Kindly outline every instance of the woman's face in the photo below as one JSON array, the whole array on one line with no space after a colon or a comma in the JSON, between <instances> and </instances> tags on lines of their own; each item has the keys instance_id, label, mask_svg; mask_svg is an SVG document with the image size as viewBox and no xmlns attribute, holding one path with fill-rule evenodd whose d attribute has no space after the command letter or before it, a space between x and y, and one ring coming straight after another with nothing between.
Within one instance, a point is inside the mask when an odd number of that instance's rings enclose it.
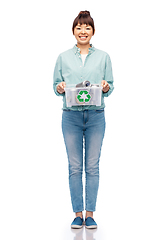
<instances>
[{"instance_id":1,"label":"woman's face","mask_svg":"<svg viewBox=\"0 0 166 240\"><path fill-rule=\"evenodd\" d=\"M83 45L89 44L90 40L94 34L93 33L93 28L89 25L84 24L80 25L78 22L78 24L74 29L74 35L76 39L78 44Z\"/></svg>"}]
</instances>

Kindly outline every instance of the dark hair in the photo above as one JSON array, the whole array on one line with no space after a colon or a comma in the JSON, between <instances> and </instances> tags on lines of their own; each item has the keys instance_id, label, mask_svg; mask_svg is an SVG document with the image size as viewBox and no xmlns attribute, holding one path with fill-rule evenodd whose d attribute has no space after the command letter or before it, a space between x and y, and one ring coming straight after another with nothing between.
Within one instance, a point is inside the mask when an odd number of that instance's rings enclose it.
<instances>
[{"instance_id":1,"label":"dark hair","mask_svg":"<svg viewBox=\"0 0 166 240\"><path fill-rule=\"evenodd\" d=\"M84 24L89 25L93 28L93 35L95 31L94 22L93 18L90 16L90 12L88 11L81 11L75 19L73 23L73 25L72 30L74 35L74 29L78 24L79 23L80 25Z\"/></svg>"}]
</instances>

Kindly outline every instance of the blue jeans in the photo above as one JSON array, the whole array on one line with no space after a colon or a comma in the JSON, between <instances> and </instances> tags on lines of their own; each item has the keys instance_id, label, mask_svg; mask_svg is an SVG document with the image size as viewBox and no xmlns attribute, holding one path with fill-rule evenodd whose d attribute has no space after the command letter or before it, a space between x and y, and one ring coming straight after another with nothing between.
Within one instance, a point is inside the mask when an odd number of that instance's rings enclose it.
<instances>
[{"instance_id":1,"label":"blue jeans","mask_svg":"<svg viewBox=\"0 0 166 240\"><path fill-rule=\"evenodd\" d=\"M83 171L83 149L85 149L85 156L84 161L86 182L85 185L85 210L94 212L96 208L96 204L99 182L99 162L102 144L104 136L105 128L105 120L104 109L99 110L88 110L80 111L64 110L62 116L62 130L68 158L69 174L69 183L71 198L72 206L74 212L80 212L84 210L83 191L82 175Z\"/></svg>"}]
</instances>

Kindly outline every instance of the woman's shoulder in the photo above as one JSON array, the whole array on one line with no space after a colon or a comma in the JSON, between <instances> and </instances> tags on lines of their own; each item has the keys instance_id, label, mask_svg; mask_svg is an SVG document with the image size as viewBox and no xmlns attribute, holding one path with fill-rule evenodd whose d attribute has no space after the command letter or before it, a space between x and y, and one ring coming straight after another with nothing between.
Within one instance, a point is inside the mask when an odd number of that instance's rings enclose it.
<instances>
[{"instance_id":1,"label":"woman's shoulder","mask_svg":"<svg viewBox=\"0 0 166 240\"><path fill-rule=\"evenodd\" d=\"M71 49L66 50L60 53L59 56L65 56L72 53L73 51L72 47Z\"/></svg>"},{"instance_id":2,"label":"woman's shoulder","mask_svg":"<svg viewBox=\"0 0 166 240\"><path fill-rule=\"evenodd\" d=\"M73 50L71 49L69 49L60 53L59 54L57 58L58 59L56 60L62 62L60 61L64 62L62 61L67 61L68 59L72 57L73 53Z\"/></svg>"},{"instance_id":3,"label":"woman's shoulder","mask_svg":"<svg viewBox=\"0 0 166 240\"><path fill-rule=\"evenodd\" d=\"M98 54L105 56L109 56L109 55L106 51L96 48L95 47L95 52Z\"/></svg>"}]
</instances>

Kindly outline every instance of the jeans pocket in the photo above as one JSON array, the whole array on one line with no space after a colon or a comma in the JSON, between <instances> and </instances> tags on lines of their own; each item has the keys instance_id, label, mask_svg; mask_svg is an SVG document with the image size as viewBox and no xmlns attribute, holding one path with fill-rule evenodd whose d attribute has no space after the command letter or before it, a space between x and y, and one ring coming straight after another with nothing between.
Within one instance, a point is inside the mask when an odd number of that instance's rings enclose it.
<instances>
[{"instance_id":1,"label":"jeans pocket","mask_svg":"<svg viewBox=\"0 0 166 240\"><path fill-rule=\"evenodd\" d=\"M104 112L104 108L100 109L96 109L95 111L98 113Z\"/></svg>"}]
</instances>

